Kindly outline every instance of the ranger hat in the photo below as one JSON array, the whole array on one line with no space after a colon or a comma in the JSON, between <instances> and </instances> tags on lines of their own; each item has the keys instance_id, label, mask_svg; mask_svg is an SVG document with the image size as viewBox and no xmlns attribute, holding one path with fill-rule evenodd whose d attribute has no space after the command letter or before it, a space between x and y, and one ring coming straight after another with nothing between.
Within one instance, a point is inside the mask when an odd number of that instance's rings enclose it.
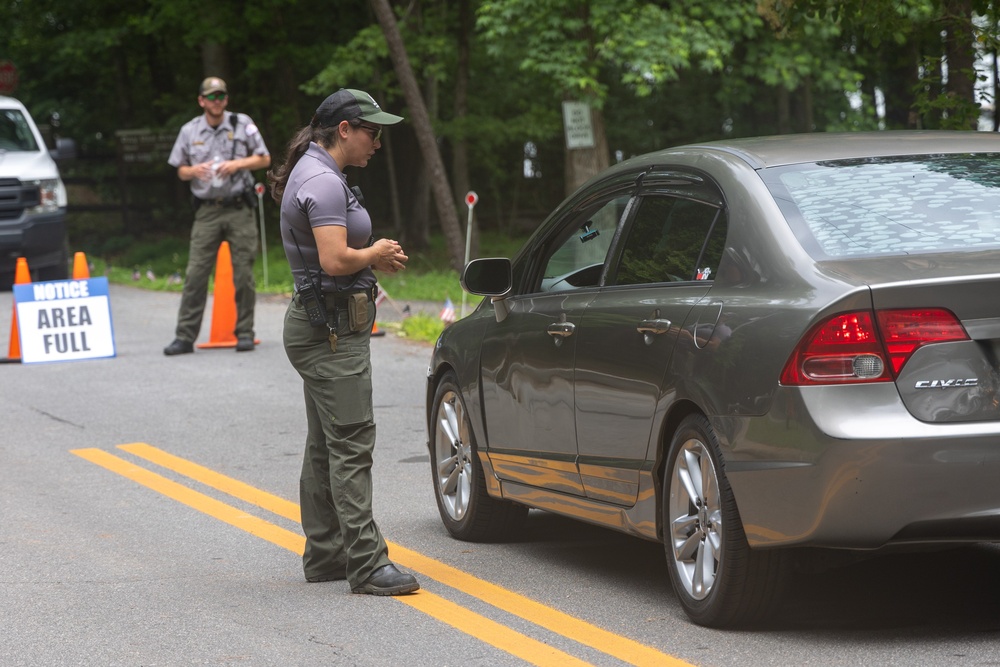
<instances>
[{"instance_id":1,"label":"ranger hat","mask_svg":"<svg viewBox=\"0 0 1000 667\"><path fill-rule=\"evenodd\" d=\"M342 121L358 118L378 125L391 125L403 121L402 117L382 111L376 101L367 93L359 90L349 89L342 89L327 97L318 107L310 124L315 127L330 127L338 125Z\"/></svg>"},{"instance_id":2,"label":"ranger hat","mask_svg":"<svg viewBox=\"0 0 1000 667\"><path fill-rule=\"evenodd\" d=\"M199 94L203 96L215 92L220 92L228 94L227 87L225 81L217 77L208 77L200 84Z\"/></svg>"}]
</instances>

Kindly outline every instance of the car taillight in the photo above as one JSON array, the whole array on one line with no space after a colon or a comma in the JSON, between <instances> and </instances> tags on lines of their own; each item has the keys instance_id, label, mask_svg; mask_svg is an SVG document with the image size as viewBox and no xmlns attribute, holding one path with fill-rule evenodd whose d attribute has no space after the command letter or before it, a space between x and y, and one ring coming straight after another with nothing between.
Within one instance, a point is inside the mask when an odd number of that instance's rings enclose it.
<instances>
[{"instance_id":1,"label":"car taillight","mask_svg":"<svg viewBox=\"0 0 1000 667\"><path fill-rule=\"evenodd\" d=\"M954 314L944 309L899 309L878 311L877 316L881 332L894 374L898 375L903 366L916 349L926 344L953 341L969 340L967 333Z\"/></svg>"},{"instance_id":2,"label":"car taillight","mask_svg":"<svg viewBox=\"0 0 1000 667\"><path fill-rule=\"evenodd\" d=\"M835 315L809 331L796 348L786 365L781 377L781 383L787 385L835 384L886 381L891 379L887 371L883 349L869 311L861 311Z\"/></svg>"},{"instance_id":3,"label":"car taillight","mask_svg":"<svg viewBox=\"0 0 1000 667\"><path fill-rule=\"evenodd\" d=\"M966 332L954 314L944 309L895 309L877 311L877 329L871 311L860 311L835 315L810 330L793 352L781 375L781 383L786 386L883 382L892 380L916 349L925 344L969 339Z\"/></svg>"}]
</instances>

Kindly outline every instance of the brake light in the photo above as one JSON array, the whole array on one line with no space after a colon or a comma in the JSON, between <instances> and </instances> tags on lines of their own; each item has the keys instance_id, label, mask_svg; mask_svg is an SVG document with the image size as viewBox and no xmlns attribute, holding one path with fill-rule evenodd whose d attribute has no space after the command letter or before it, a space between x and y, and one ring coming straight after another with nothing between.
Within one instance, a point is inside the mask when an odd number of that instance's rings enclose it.
<instances>
[{"instance_id":1,"label":"brake light","mask_svg":"<svg viewBox=\"0 0 1000 667\"><path fill-rule=\"evenodd\" d=\"M968 335L954 314L944 309L897 309L877 311L877 328L870 311L860 311L835 315L810 330L793 352L782 373L781 384L794 386L809 385L885 382L896 376L916 349L926 344L962 340L968 340Z\"/></svg>"},{"instance_id":2,"label":"brake light","mask_svg":"<svg viewBox=\"0 0 1000 667\"><path fill-rule=\"evenodd\" d=\"M954 314L945 309L879 310L877 314L879 325L894 374L898 375L904 364L917 349L925 344L954 341L969 340L967 332Z\"/></svg>"},{"instance_id":3,"label":"brake light","mask_svg":"<svg viewBox=\"0 0 1000 667\"><path fill-rule=\"evenodd\" d=\"M786 365L781 377L781 383L787 385L838 384L887 381L891 379L886 369L884 352L869 310L835 315L810 330L795 349Z\"/></svg>"}]
</instances>

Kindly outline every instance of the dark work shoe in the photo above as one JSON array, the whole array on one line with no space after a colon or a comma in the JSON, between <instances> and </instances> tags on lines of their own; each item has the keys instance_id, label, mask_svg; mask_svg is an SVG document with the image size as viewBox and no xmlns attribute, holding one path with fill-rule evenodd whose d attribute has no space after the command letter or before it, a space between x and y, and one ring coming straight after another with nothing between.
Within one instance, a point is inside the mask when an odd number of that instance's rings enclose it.
<instances>
[{"instance_id":1,"label":"dark work shoe","mask_svg":"<svg viewBox=\"0 0 1000 667\"><path fill-rule=\"evenodd\" d=\"M238 339L236 346L236 351L238 352L253 351L255 348L255 343L253 337L240 336Z\"/></svg>"},{"instance_id":2,"label":"dark work shoe","mask_svg":"<svg viewBox=\"0 0 1000 667\"><path fill-rule=\"evenodd\" d=\"M399 571L392 563L376 569L366 580L359 585L352 588L352 593L385 596L400 595L414 592L419 589L419 584L413 575Z\"/></svg>"},{"instance_id":3,"label":"dark work shoe","mask_svg":"<svg viewBox=\"0 0 1000 667\"><path fill-rule=\"evenodd\" d=\"M165 347L163 351L165 355L172 356L194 352L193 343L185 341L176 338L172 343Z\"/></svg>"},{"instance_id":4,"label":"dark work shoe","mask_svg":"<svg viewBox=\"0 0 1000 667\"><path fill-rule=\"evenodd\" d=\"M346 568L343 567L326 574L307 576L306 581L310 583L315 583L346 580Z\"/></svg>"}]
</instances>

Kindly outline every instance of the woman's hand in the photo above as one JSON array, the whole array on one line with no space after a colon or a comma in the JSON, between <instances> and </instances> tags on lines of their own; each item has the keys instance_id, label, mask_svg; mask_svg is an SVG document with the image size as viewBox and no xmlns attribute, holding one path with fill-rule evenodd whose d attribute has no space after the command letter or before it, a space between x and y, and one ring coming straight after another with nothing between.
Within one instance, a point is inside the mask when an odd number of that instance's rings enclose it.
<instances>
[{"instance_id":1,"label":"woman's hand","mask_svg":"<svg viewBox=\"0 0 1000 667\"><path fill-rule=\"evenodd\" d=\"M408 259L398 242L388 239L380 239L374 243L372 247L376 254L376 258L372 265L373 270L377 270L389 273L395 273L405 268L405 264Z\"/></svg>"}]
</instances>

